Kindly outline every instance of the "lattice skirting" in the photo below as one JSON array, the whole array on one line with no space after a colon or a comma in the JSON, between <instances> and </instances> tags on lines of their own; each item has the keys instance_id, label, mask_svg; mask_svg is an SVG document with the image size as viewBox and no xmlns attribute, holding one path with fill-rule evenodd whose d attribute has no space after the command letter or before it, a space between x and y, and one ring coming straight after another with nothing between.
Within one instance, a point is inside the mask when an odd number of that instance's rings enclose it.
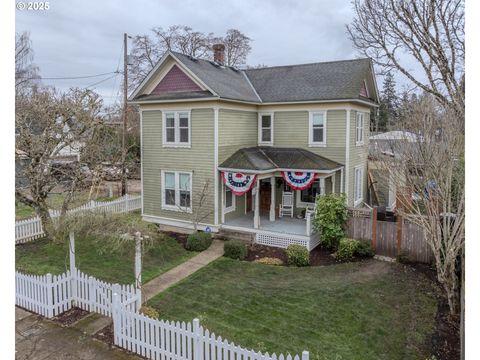
<instances>
[{"instance_id":1,"label":"lattice skirting","mask_svg":"<svg viewBox=\"0 0 480 360\"><path fill-rule=\"evenodd\" d=\"M267 232L257 232L255 242L262 245L270 246L274 247L287 248L289 245L296 244L306 247L310 251L318 245L320 241L318 234L313 235L309 238L305 238L297 237L291 235L285 234L286 235Z\"/></svg>"}]
</instances>

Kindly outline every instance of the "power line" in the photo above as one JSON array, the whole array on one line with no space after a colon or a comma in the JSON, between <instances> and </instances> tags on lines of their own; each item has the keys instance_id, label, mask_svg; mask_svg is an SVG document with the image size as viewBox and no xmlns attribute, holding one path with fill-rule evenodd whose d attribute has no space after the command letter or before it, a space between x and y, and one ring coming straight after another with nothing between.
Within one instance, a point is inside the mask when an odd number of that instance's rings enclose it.
<instances>
[{"instance_id":1,"label":"power line","mask_svg":"<svg viewBox=\"0 0 480 360\"><path fill-rule=\"evenodd\" d=\"M120 73L118 69L115 71L92 75L81 76L63 77L53 77L27 78L22 78L24 79L31 80L35 79L44 80L65 80L82 79L98 77L107 75L112 74L116 74ZM23 77L18 77L21 78Z\"/></svg>"},{"instance_id":2,"label":"power line","mask_svg":"<svg viewBox=\"0 0 480 360\"><path fill-rule=\"evenodd\" d=\"M90 88L104 82L109 80L117 76L117 74L115 74L111 76L97 82L86 87L86 88Z\"/></svg>"}]
</instances>

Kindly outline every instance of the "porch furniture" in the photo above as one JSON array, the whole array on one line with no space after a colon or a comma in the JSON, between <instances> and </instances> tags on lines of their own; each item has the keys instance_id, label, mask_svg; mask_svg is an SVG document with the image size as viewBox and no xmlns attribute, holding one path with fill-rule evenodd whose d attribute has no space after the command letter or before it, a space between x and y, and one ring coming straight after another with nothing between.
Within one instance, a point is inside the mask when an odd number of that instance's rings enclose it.
<instances>
[{"instance_id":1,"label":"porch furniture","mask_svg":"<svg viewBox=\"0 0 480 360\"><path fill-rule=\"evenodd\" d=\"M284 215L290 215L291 218L293 218L293 212L294 208L293 201L293 193L291 192L283 192L282 195L282 202L280 205L280 211L279 216L281 217Z\"/></svg>"}]
</instances>

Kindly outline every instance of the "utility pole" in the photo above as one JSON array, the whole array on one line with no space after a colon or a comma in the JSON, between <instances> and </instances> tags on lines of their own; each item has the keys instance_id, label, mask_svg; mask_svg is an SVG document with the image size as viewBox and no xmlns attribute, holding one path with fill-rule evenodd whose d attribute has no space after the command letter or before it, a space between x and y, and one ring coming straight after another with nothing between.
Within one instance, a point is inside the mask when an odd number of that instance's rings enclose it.
<instances>
[{"instance_id":1,"label":"utility pole","mask_svg":"<svg viewBox=\"0 0 480 360\"><path fill-rule=\"evenodd\" d=\"M128 68L127 37L128 37L127 33L124 33L124 67L123 98L123 121L122 144L122 171L121 180L122 196L126 194L128 189L127 190L126 157L127 153L126 148L126 143L127 121L127 106L128 76Z\"/></svg>"}]
</instances>

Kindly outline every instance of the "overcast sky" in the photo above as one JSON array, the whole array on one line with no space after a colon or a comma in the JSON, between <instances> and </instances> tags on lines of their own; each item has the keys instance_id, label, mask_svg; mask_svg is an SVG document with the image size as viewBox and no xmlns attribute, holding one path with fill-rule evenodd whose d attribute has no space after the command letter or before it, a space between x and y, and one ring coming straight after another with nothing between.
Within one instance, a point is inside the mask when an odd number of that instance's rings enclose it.
<instances>
[{"instance_id":1,"label":"overcast sky","mask_svg":"<svg viewBox=\"0 0 480 360\"><path fill-rule=\"evenodd\" d=\"M30 31L35 55L35 62L40 68L42 77L69 77L104 73L116 70L121 60L123 32L133 35L148 34L151 28L158 26L166 27L176 24L188 25L195 30L223 35L228 28L237 28L252 39L252 50L247 60L249 64L283 65L356 58L356 52L347 36L345 26L353 17L350 0L262 0L213 0L205 1L183 0L141 0L137 1L101 0L50 0L50 9L46 11L16 11L16 32ZM98 85L95 89L110 102L119 92L121 79L119 75ZM109 76L88 79L44 81L64 89L73 86L88 86Z\"/></svg>"}]
</instances>

